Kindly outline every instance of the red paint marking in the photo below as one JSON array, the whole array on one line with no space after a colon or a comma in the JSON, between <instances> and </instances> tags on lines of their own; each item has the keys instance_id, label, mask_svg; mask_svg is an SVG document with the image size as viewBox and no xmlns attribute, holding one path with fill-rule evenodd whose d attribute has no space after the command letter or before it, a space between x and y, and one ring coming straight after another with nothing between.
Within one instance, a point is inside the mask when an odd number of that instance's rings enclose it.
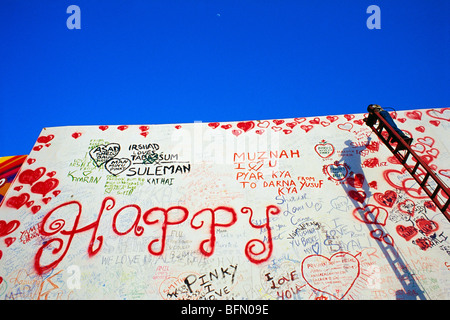
<instances>
[{"instance_id":1,"label":"red paint marking","mask_svg":"<svg viewBox=\"0 0 450 320\"><path fill-rule=\"evenodd\" d=\"M340 300L345 297L352 288L360 274L360 262L356 257L346 252L339 252L334 254L330 258L320 255L312 255L308 256L302 261L301 268L302 275L307 284L312 288L317 291L328 294Z\"/></svg>"},{"instance_id":2,"label":"red paint marking","mask_svg":"<svg viewBox=\"0 0 450 320\"><path fill-rule=\"evenodd\" d=\"M273 249L273 245L271 229L270 224L270 215L278 215L281 211L278 207L273 205L266 206L266 216L265 223L260 225L256 225L252 222L253 212L252 208L246 207L242 208L241 212L245 214L250 213L249 218L249 223L253 228L257 229L261 229L265 228L267 231L267 245L262 241L258 239L253 239L247 242L245 249L245 254L248 260L255 264L259 264L266 261L271 257ZM262 250L255 250L255 246L259 246ZM259 256L263 255L265 252L265 256L259 258Z\"/></svg>"}]
</instances>

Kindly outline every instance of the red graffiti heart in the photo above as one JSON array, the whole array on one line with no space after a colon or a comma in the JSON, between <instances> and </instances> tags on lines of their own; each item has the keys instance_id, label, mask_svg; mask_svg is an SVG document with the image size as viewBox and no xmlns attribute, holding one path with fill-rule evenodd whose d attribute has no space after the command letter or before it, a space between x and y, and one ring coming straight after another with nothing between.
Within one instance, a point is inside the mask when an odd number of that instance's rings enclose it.
<instances>
[{"instance_id":1,"label":"red graffiti heart","mask_svg":"<svg viewBox=\"0 0 450 320\"><path fill-rule=\"evenodd\" d=\"M304 279L309 286L315 290L328 294L338 299L342 299L351 289L360 274L360 263L358 259L349 253L343 252L339 252L328 258L321 255L312 255L305 258L301 265L301 272Z\"/></svg>"},{"instance_id":2,"label":"red graffiti heart","mask_svg":"<svg viewBox=\"0 0 450 320\"><path fill-rule=\"evenodd\" d=\"M23 193L18 196L14 196L9 198L6 203L6 206L12 208L18 209L21 207L29 200L30 196L28 193Z\"/></svg>"},{"instance_id":3,"label":"red graffiti heart","mask_svg":"<svg viewBox=\"0 0 450 320\"><path fill-rule=\"evenodd\" d=\"M292 129L299 123L295 122L288 122L290 123L286 123L286 127L287 126Z\"/></svg>"},{"instance_id":4,"label":"red graffiti heart","mask_svg":"<svg viewBox=\"0 0 450 320\"><path fill-rule=\"evenodd\" d=\"M75 139L77 139L83 134L79 132L74 132L72 135L72 137Z\"/></svg>"},{"instance_id":5,"label":"red graffiti heart","mask_svg":"<svg viewBox=\"0 0 450 320\"><path fill-rule=\"evenodd\" d=\"M276 119L272 121L277 125L279 125L285 122L284 120L280 120Z\"/></svg>"},{"instance_id":6,"label":"red graffiti heart","mask_svg":"<svg viewBox=\"0 0 450 320\"><path fill-rule=\"evenodd\" d=\"M255 125L253 121L248 121L246 122L241 122L237 123L237 127L245 132L246 132L255 127Z\"/></svg>"},{"instance_id":7,"label":"red graffiti heart","mask_svg":"<svg viewBox=\"0 0 450 320\"><path fill-rule=\"evenodd\" d=\"M310 131L312 128L313 130L313 125L301 125L300 128L304 130L306 133Z\"/></svg>"},{"instance_id":8,"label":"red graffiti heart","mask_svg":"<svg viewBox=\"0 0 450 320\"><path fill-rule=\"evenodd\" d=\"M420 111L416 111L417 110L413 111L407 112L404 114L410 119L417 120L421 120L422 114L422 112Z\"/></svg>"},{"instance_id":9,"label":"red graffiti heart","mask_svg":"<svg viewBox=\"0 0 450 320\"><path fill-rule=\"evenodd\" d=\"M16 239L15 237L7 237L9 238L5 238L4 243L5 241L6 246L8 247L17 240Z\"/></svg>"},{"instance_id":10,"label":"red graffiti heart","mask_svg":"<svg viewBox=\"0 0 450 320\"><path fill-rule=\"evenodd\" d=\"M410 226L406 227L402 225L397 225L396 229L397 233L407 241L411 240L418 232L416 228L414 226Z\"/></svg>"},{"instance_id":11,"label":"red graffiti heart","mask_svg":"<svg viewBox=\"0 0 450 320\"><path fill-rule=\"evenodd\" d=\"M241 130L232 130L232 134L236 136L236 137L240 135L242 132Z\"/></svg>"},{"instance_id":12,"label":"red graffiti heart","mask_svg":"<svg viewBox=\"0 0 450 320\"><path fill-rule=\"evenodd\" d=\"M365 178L363 174L356 174L355 177L348 177L347 180L348 184L355 188L359 188L363 186L363 181L364 183Z\"/></svg>"},{"instance_id":13,"label":"red graffiti heart","mask_svg":"<svg viewBox=\"0 0 450 320\"><path fill-rule=\"evenodd\" d=\"M363 191L356 191L352 190L348 192L348 195L353 199L358 202L363 203L365 201L366 197L366 193Z\"/></svg>"},{"instance_id":14,"label":"red graffiti heart","mask_svg":"<svg viewBox=\"0 0 450 320\"><path fill-rule=\"evenodd\" d=\"M351 114L347 114L343 116L349 121L352 120L355 116Z\"/></svg>"},{"instance_id":15,"label":"red graffiti heart","mask_svg":"<svg viewBox=\"0 0 450 320\"><path fill-rule=\"evenodd\" d=\"M373 196L377 203L382 204L380 205L386 206L392 208L397 198L397 194L396 192L391 190L387 190L384 194L382 193L375 193Z\"/></svg>"},{"instance_id":16,"label":"red graffiti heart","mask_svg":"<svg viewBox=\"0 0 450 320\"><path fill-rule=\"evenodd\" d=\"M28 184L32 185L33 184L43 176L46 171L45 167L41 167L34 170L28 169L24 171L19 175L18 180L20 183L24 184Z\"/></svg>"},{"instance_id":17,"label":"red graffiti heart","mask_svg":"<svg viewBox=\"0 0 450 320\"><path fill-rule=\"evenodd\" d=\"M105 131L110 127L107 125L102 125L98 127L100 128L99 129L103 131Z\"/></svg>"},{"instance_id":18,"label":"red graffiti heart","mask_svg":"<svg viewBox=\"0 0 450 320\"><path fill-rule=\"evenodd\" d=\"M427 136L423 138L418 138L417 140L418 142L427 146L432 147L434 145L435 141L432 137Z\"/></svg>"},{"instance_id":19,"label":"red graffiti heart","mask_svg":"<svg viewBox=\"0 0 450 320\"><path fill-rule=\"evenodd\" d=\"M385 243L393 246L394 245L394 241L392 237L388 234L385 234L383 230L379 229L375 229L370 232L370 236L374 239L380 241L385 242Z\"/></svg>"},{"instance_id":20,"label":"red graffiti heart","mask_svg":"<svg viewBox=\"0 0 450 320\"><path fill-rule=\"evenodd\" d=\"M20 222L17 220L12 220L9 222L3 221L5 220L0 220L0 237L2 237L10 234L16 230L20 225Z\"/></svg>"},{"instance_id":21,"label":"red graffiti heart","mask_svg":"<svg viewBox=\"0 0 450 320\"><path fill-rule=\"evenodd\" d=\"M129 127L126 125L120 125L122 126L118 126L117 129L121 131L123 131L127 129Z\"/></svg>"},{"instance_id":22,"label":"red graffiti heart","mask_svg":"<svg viewBox=\"0 0 450 320\"><path fill-rule=\"evenodd\" d=\"M419 126L415 128L415 130L421 132L421 133L425 132L425 127L421 126Z\"/></svg>"},{"instance_id":23,"label":"red graffiti heart","mask_svg":"<svg viewBox=\"0 0 450 320\"><path fill-rule=\"evenodd\" d=\"M326 116L326 119L330 121L332 123L337 120L338 120L338 116Z\"/></svg>"},{"instance_id":24,"label":"red graffiti heart","mask_svg":"<svg viewBox=\"0 0 450 320\"><path fill-rule=\"evenodd\" d=\"M41 206L37 205L32 207L31 206L31 210L33 214L36 214L41 208Z\"/></svg>"},{"instance_id":25,"label":"red graffiti heart","mask_svg":"<svg viewBox=\"0 0 450 320\"><path fill-rule=\"evenodd\" d=\"M431 201L426 201L425 203L424 201L424 206L429 209L433 211L436 211L436 205Z\"/></svg>"},{"instance_id":26,"label":"red graffiti heart","mask_svg":"<svg viewBox=\"0 0 450 320\"><path fill-rule=\"evenodd\" d=\"M263 128L268 128L270 124L270 122L266 120L262 121L260 121L257 125L258 127Z\"/></svg>"},{"instance_id":27,"label":"red graffiti heart","mask_svg":"<svg viewBox=\"0 0 450 320\"><path fill-rule=\"evenodd\" d=\"M450 121L450 108L444 108L440 110L433 109L431 110L427 110L426 113L431 117L441 120Z\"/></svg>"},{"instance_id":28,"label":"red graffiti heart","mask_svg":"<svg viewBox=\"0 0 450 320\"><path fill-rule=\"evenodd\" d=\"M220 127L226 130L231 128L233 126L230 124L225 124L227 125L223 125Z\"/></svg>"},{"instance_id":29,"label":"red graffiti heart","mask_svg":"<svg viewBox=\"0 0 450 320\"><path fill-rule=\"evenodd\" d=\"M49 135L47 136L40 136L37 140L38 143L43 143L45 144L51 141L52 139L53 141L54 135Z\"/></svg>"},{"instance_id":30,"label":"red graffiti heart","mask_svg":"<svg viewBox=\"0 0 450 320\"><path fill-rule=\"evenodd\" d=\"M218 127L220 124L219 122L214 122L212 123L208 123L208 126L214 129Z\"/></svg>"},{"instance_id":31,"label":"red graffiti heart","mask_svg":"<svg viewBox=\"0 0 450 320\"><path fill-rule=\"evenodd\" d=\"M314 124L319 124L320 122L320 118L316 117L314 119L309 121L309 123Z\"/></svg>"},{"instance_id":32,"label":"red graffiti heart","mask_svg":"<svg viewBox=\"0 0 450 320\"><path fill-rule=\"evenodd\" d=\"M437 127L439 126L440 122L439 120L430 120L429 123Z\"/></svg>"},{"instance_id":33,"label":"red graffiti heart","mask_svg":"<svg viewBox=\"0 0 450 320\"><path fill-rule=\"evenodd\" d=\"M377 189L378 186L377 181L372 181L369 183L367 184L372 188Z\"/></svg>"},{"instance_id":34,"label":"red graffiti heart","mask_svg":"<svg viewBox=\"0 0 450 320\"><path fill-rule=\"evenodd\" d=\"M439 228L438 224L436 222L429 220L421 218L416 221L416 224L419 229L427 235L429 235L438 230Z\"/></svg>"},{"instance_id":35,"label":"red graffiti heart","mask_svg":"<svg viewBox=\"0 0 450 320\"><path fill-rule=\"evenodd\" d=\"M58 186L59 182L60 181L54 178L50 178L45 181L41 182L38 182L32 186L31 191L33 193L41 194L44 196L49 192L53 190Z\"/></svg>"},{"instance_id":36,"label":"red graffiti heart","mask_svg":"<svg viewBox=\"0 0 450 320\"><path fill-rule=\"evenodd\" d=\"M386 225L386 222L388 217L388 213L385 208L375 206L375 205L368 204L362 208L356 208L353 212L353 216L358 220L364 223L369 224L378 224L384 226Z\"/></svg>"}]
</instances>

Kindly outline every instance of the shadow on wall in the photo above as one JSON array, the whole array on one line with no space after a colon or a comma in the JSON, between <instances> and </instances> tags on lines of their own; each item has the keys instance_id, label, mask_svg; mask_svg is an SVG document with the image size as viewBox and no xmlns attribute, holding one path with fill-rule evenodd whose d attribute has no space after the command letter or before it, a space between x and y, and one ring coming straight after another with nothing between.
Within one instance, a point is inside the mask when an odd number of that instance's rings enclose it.
<instances>
[{"instance_id":1,"label":"shadow on wall","mask_svg":"<svg viewBox=\"0 0 450 320\"><path fill-rule=\"evenodd\" d=\"M352 213L355 218L365 224L369 230L371 238L375 239L381 250L389 263L397 278L403 286L403 290L396 290L396 300L426 300L425 293L416 281L408 269L400 252L395 246L393 238L388 234L383 226L385 226L388 214L387 210L383 208L369 203L369 199L373 196L368 182L365 178L361 160L361 154L354 154L355 149L352 145L352 140L347 140L345 143L347 147L343 149L343 156L338 162L349 166L349 175L341 185L351 201L354 208ZM368 142L365 147L371 146L371 137L369 137ZM344 156L349 153L354 155L351 157Z\"/></svg>"}]
</instances>

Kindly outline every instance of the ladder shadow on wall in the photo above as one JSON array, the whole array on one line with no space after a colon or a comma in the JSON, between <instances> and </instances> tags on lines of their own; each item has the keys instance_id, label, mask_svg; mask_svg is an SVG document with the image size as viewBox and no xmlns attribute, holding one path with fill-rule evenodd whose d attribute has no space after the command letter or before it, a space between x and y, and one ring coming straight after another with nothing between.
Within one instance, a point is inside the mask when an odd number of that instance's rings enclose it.
<instances>
[{"instance_id":1,"label":"ladder shadow on wall","mask_svg":"<svg viewBox=\"0 0 450 320\"><path fill-rule=\"evenodd\" d=\"M418 300L416 299L426 300L425 293L414 278L408 268L400 251L396 248L392 238L383 226L385 223L378 223L377 218L373 211L378 210L375 206L368 203L372 196L371 189L367 180L364 175L360 153L354 153L355 147L351 144L353 140L347 140L345 143L347 147L343 149L343 155L348 154L353 154L353 157L342 157L338 162L348 164L350 173L345 182L341 184L349 199L352 203L351 213L356 218L366 225L372 238L373 238L386 258L404 290L396 290L396 299L409 300ZM366 146L370 144L371 138L369 136Z\"/></svg>"}]
</instances>

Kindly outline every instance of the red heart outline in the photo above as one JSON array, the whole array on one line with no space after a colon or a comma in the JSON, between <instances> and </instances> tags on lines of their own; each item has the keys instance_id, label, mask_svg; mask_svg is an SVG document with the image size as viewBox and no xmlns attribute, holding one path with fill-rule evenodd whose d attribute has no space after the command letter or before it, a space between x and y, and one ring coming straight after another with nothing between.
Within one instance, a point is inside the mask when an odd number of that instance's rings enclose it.
<instances>
[{"instance_id":1,"label":"red heart outline","mask_svg":"<svg viewBox=\"0 0 450 320\"><path fill-rule=\"evenodd\" d=\"M395 203L397 199L397 194L396 192L391 190L388 190L383 193L375 193L373 196L373 197L376 201L378 203L381 205L386 206L392 208Z\"/></svg>"},{"instance_id":2,"label":"red heart outline","mask_svg":"<svg viewBox=\"0 0 450 320\"><path fill-rule=\"evenodd\" d=\"M208 123L208 126L214 129L215 129L221 124L218 122L211 122L213 123Z\"/></svg>"},{"instance_id":3,"label":"red heart outline","mask_svg":"<svg viewBox=\"0 0 450 320\"><path fill-rule=\"evenodd\" d=\"M353 216L358 220L364 223L369 224L376 224L384 226L386 225L388 214L387 210L381 207L376 206L371 204L369 204L363 207L355 208L353 212ZM358 212L361 210L365 211L364 212L363 216Z\"/></svg>"},{"instance_id":4,"label":"red heart outline","mask_svg":"<svg viewBox=\"0 0 450 320\"><path fill-rule=\"evenodd\" d=\"M356 257L346 252L337 252L329 258L321 255L312 255L308 256L302 261L301 268L302 277L309 286L315 290L321 292L328 294L339 300L343 299L351 289L358 278L360 274L360 262ZM312 276L305 271L305 265L307 269L313 264L308 264L307 260L312 259L321 259L326 261L322 263L316 261L316 265L323 267L323 272L330 272L328 273L336 272L340 273L345 271L348 272L356 268L356 274L344 283L340 283L343 288L343 294L334 294L326 290L330 285L326 283L321 283L322 281L315 282ZM337 268L337 266L332 267L333 263L332 260L336 258L343 260L341 268ZM334 276L332 281L341 281L345 279L344 277L340 277L336 278ZM349 262L353 262L353 265L349 265ZM331 280L331 275L330 277L325 277ZM328 264L331 267L327 267Z\"/></svg>"},{"instance_id":5,"label":"red heart outline","mask_svg":"<svg viewBox=\"0 0 450 320\"><path fill-rule=\"evenodd\" d=\"M422 116L422 112L421 111L413 110L415 111L410 111L405 113L405 116L410 119L415 120L421 120Z\"/></svg>"},{"instance_id":6,"label":"red heart outline","mask_svg":"<svg viewBox=\"0 0 450 320\"><path fill-rule=\"evenodd\" d=\"M435 109L429 110L426 111L427 115L428 115L433 118L441 120L450 121L450 118L441 117L435 114L443 115L447 110L450 110L450 108L444 108L440 110ZM431 114L432 113L434 114Z\"/></svg>"}]
</instances>

